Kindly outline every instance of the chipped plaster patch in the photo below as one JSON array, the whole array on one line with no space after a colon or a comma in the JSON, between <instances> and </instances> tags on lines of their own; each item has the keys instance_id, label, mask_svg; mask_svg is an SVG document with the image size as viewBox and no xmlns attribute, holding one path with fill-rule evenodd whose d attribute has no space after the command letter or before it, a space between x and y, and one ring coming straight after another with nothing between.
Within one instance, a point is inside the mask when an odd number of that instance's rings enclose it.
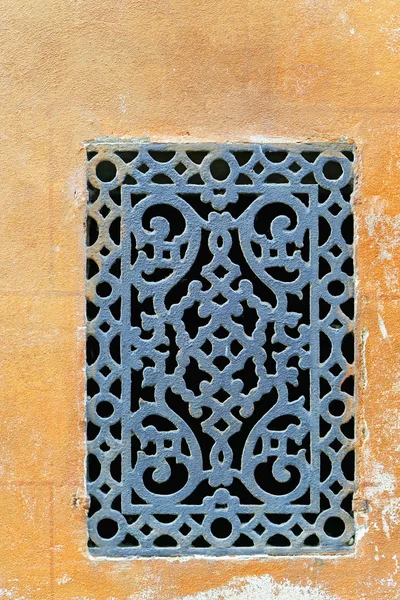
<instances>
[{"instance_id":1,"label":"chipped plaster patch","mask_svg":"<svg viewBox=\"0 0 400 600\"><path fill-rule=\"evenodd\" d=\"M380 263L383 270L383 277L386 287L391 293L395 293L399 292L400 271L397 260L393 260L393 254L398 251L400 244L400 215L391 215L386 213L387 201L379 197L373 197L370 202L371 207L365 218L368 233L371 238L378 248L376 259ZM379 283L377 283L376 290L377 297L381 292Z\"/></svg>"},{"instance_id":2,"label":"chipped plaster patch","mask_svg":"<svg viewBox=\"0 0 400 600\"><path fill-rule=\"evenodd\" d=\"M386 505L382 512L382 519L383 529L387 538L389 539L391 534L391 527L399 525L400 521L400 499L396 498L392 498Z\"/></svg>"},{"instance_id":3,"label":"chipped plaster patch","mask_svg":"<svg viewBox=\"0 0 400 600\"><path fill-rule=\"evenodd\" d=\"M385 281L386 287L390 290L397 290L399 281L399 276L398 269L392 267L390 271L386 270L384 274Z\"/></svg>"},{"instance_id":4,"label":"chipped plaster patch","mask_svg":"<svg viewBox=\"0 0 400 600\"><path fill-rule=\"evenodd\" d=\"M387 47L391 52L396 53L400 51L400 18L396 15L392 15L389 20L387 24L381 26L380 31L385 34L386 42Z\"/></svg>"},{"instance_id":5,"label":"chipped plaster patch","mask_svg":"<svg viewBox=\"0 0 400 600\"><path fill-rule=\"evenodd\" d=\"M397 582L395 581L394 580L392 575L391 575L386 578L381 579L379 582L382 587L382 588L386 589L390 587L397 587ZM396 598L398 598L398 597L396 594Z\"/></svg>"},{"instance_id":6,"label":"chipped plaster patch","mask_svg":"<svg viewBox=\"0 0 400 600\"><path fill-rule=\"evenodd\" d=\"M125 115L126 113L127 107L126 102L127 104L127 96L123 94L120 94L119 97L120 105L120 109L121 115ZM128 94L129 96L129 93Z\"/></svg>"},{"instance_id":7,"label":"chipped plaster patch","mask_svg":"<svg viewBox=\"0 0 400 600\"><path fill-rule=\"evenodd\" d=\"M15 600L29 600L29 597L28 597L24 595L19 595L19 594L15 588L9 589L4 588L0 588L0 598Z\"/></svg>"},{"instance_id":8,"label":"chipped plaster patch","mask_svg":"<svg viewBox=\"0 0 400 600\"><path fill-rule=\"evenodd\" d=\"M62 585L68 583L68 582L73 580L73 578L68 576L65 572L57 581L58 585Z\"/></svg>"},{"instance_id":9,"label":"chipped plaster patch","mask_svg":"<svg viewBox=\"0 0 400 600\"><path fill-rule=\"evenodd\" d=\"M245 578L234 578L230 584L192 595L176 598L176 600L340 600L339 596L327 594L320 586L302 585L298 585L285 581L282 583L277 583L270 575L265 575L260 577L252 576Z\"/></svg>"},{"instance_id":10,"label":"chipped plaster patch","mask_svg":"<svg viewBox=\"0 0 400 600\"><path fill-rule=\"evenodd\" d=\"M358 522L357 521L357 526L355 532L355 543L357 547L360 543L362 539L368 532L369 529L367 524L363 525L362 525ZM358 519L359 521L359 516Z\"/></svg>"},{"instance_id":11,"label":"chipped plaster patch","mask_svg":"<svg viewBox=\"0 0 400 600\"><path fill-rule=\"evenodd\" d=\"M76 210L82 210L86 205L87 199L86 176L86 171L84 166L79 166L72 171L62 191L62 194L66 202L67 214L64 216L69 220L74 219ZM70 202L71 198L73 198L74 202Z\"/></svg>"},{"instance_id":12,"label":"chipped plaster patch","mask_svg":"<svg viewBox=\"0 0 400 600\"><path fill-rule=\"evenodd\" d=\"M128 595L127 600L159 600L163 597L161 579L151 568L146 568L143 578L146 582L146 587L143 589L141 584L142 578L136 580L136 584L132 587L135 589L141 590ZM119 564L121 571L127 571L130 573L130 565L129 561L125 561Z\"/></svg>"},{"instance_id":13,"label":"chipped plaster patch","mask_svg":"<svg viewBox=\"0 0 400 600\"><path fill-rule=\"evenodd\" d=\"M395 563L395 570L393 574L396 576L399 570L399 562L396 554L392 556L392 558Z\"/></svg>"},{"instance_id":14,"label":"chipped plaster patch","mask_svg":"<svg viewBox=\"0 0 400 600\"><path fill-rule=\"evenodd\" d=\"M389 433L391 436L395 432L398 436L400 433L400 414L397 408L386 408L382 413L382 423L384 427ZM400 374L397 379L392 386L392 390L399 392L400 390Z\"/></svg>"},{"instance_id":15,"label":"chipped plaster patch","mask_svg":"<svg viewBox=\"0 0 400 600\"><path fill-rule=\"evenodd\" d=\"M370 477L371 484L366 487L366 495L367 499L373 499L376 506L382 502L382 496L386 495L393 496L396 486L396 479L394 475L386 471L381 464L370 459L369 452L365 451L365 463L369 465L368 468L371 474ZM386 505L387 500L385 500Z\"/></svg>"},{"instance_id":16,"label":"chipped plaster patch","mask_svg":"<svg viewBox=\"0 0 400 600\"><path fill-rule=\"evenodd\" d=\"M388 337L388 333L382 316L378 313L378 323L381 334L383 339L387 339Z\"/></svg>"},{"instance_id":17,"label":"chipped plaster patch","mask_svg":"<svg viewBox=\"0 0 400 600\"><path fill-rule=\"evenodd\" d=\"M387 202L379 197L375 197L371 199L371 209L366 218L366 222L369 236L374 238L379 247L379 260L391 260L393 251L400 242L400 215L392 216L385 213Z\"/></svg>"},{"instance_id":18,"label":"chipped plaster patch","mask_svg":"<svg viewBox=\"0 0 400 600\"><path fill-rule=\"evenodd\" d=\"M128 600L159 600L161 596L160 597L160 592L159 588L158 590L151 588L152 589L147 589L132 595L129 595Z\"/></svg>"},{"instance_id":19,"label":"chipped plaster patch","mask_svg":"<svg viewBox=\"0 0 400 600\"><path fill-rule=\"evenodd\" d=\"M392 389L393 393L400 393L400 373L395 373L397 374L394 374L392 385Z\"/></svg>"}]
</instances>

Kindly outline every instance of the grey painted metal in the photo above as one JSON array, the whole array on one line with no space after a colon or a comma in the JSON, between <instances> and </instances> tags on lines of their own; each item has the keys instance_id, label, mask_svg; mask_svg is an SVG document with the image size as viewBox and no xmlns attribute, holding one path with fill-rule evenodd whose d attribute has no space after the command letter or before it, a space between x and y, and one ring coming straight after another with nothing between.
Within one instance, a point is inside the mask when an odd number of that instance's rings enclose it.
<instances>
[{"instance_id":1,"label":"grey painted metal","mask_svg":"<svg viewBox=\"0 0 400 600\"><path fill-rule=\"evenodd\" d=\"M354 528L351 501L354 487L353 440L354 417L352 240L351 203L353 157L351 148L343 145L155 144L122 142L88 144L88 187L87 356L88 482L91 504L88 521L91 553L104 556L141 556L269 554L346 551L353 544Z\"/></svg>"}]
</instances>

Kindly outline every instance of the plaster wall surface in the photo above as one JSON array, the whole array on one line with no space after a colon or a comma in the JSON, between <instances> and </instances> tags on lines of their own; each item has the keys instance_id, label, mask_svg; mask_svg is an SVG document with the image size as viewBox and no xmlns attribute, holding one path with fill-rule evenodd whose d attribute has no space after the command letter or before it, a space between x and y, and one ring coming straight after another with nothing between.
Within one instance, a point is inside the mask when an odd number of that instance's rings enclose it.
<instances>
[{"instance_id":1,"label":"plaster wall surface","mask_svg":"<svg viewBox=\"0 0 400 600\"><path fill-rule=\"evenodd\" d=\"M337 600L400 599L400 417L398 409L400 398L400 129L398 104L400 88L400 19L397 0L229 0L190 2L179 0L41 0L1 1L0 99L0 265L1 283L0 306L0 421L2 425L0 440L0 598L19 600ZM109 560L90 558L86 549L84 399L84 216L86 199L84 141L106 136L143 138L155 141L348 141L357 145L358 177L355 205L357 233L358 488L356 510L358 532L355 553L345 557Z\"/></svg>"}]
</instances>

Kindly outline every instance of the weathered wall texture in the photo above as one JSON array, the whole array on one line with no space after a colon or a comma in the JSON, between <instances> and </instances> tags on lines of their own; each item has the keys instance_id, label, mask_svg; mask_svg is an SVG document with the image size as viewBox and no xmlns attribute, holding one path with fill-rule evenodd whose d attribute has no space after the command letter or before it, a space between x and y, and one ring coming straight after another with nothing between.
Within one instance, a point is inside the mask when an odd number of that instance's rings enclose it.
<instances>
[{"instance_id":1,"label":"weathered wall texture","mask_svg":"<svg viewBox=\"0 0 400 600\"><path fill-rule=\"evenodd\" d=\"M1 104L0 321L1 325L0 382L1 393L0 598L16 600L168 600L351 600L400 598L400 411L400 128L398 107L400 87L400 19L397 0L184 0L42 0L38 2L1 0ZM350 140L358 146L359 176L356 206L358 243L358 457L359 499L367 498L371 509L357 514L359 530L356 553L348 557L237 559L138 560L116 561L92 559L87 555L84 497L84 344L83 217L86 198L83 142L100 136L143 137L158 141Z\"/></svg>"}]
</instances>

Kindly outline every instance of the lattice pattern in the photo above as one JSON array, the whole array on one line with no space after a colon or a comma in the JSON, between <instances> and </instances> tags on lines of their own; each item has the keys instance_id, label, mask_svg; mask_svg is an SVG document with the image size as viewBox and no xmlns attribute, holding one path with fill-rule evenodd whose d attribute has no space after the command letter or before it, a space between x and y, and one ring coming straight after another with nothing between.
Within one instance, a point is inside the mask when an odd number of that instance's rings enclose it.
<instances>
[{"instance_id":1,"label":"lattice pattern","mask_svg":"<svg viewBox=\"0 0 400 600\"><path fill-rule=\"evenodd\" d=\"M347 550L353 543L352 495L354 486L354 381L352 220L350 196L352 190L353 158L351 148L343 146L184 145L118 143L88 144L87 303L88 489L92 500L89 515L89 548L94 555L144 555L290 553Z\"/></svg>"}]
</instances>

